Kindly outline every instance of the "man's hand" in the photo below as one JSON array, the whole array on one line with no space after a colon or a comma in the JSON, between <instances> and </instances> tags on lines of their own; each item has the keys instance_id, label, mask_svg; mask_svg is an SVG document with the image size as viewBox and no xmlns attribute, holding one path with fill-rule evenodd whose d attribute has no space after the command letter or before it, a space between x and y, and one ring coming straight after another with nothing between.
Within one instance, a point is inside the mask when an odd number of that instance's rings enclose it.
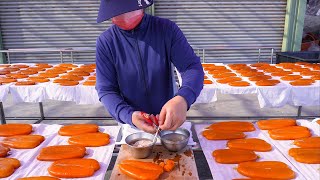
<instances>
[{"instance_id":1,"label":"man's hand","mask_svg":"<svg viewBox=\"0 0 320 180\"><path fill-rule=\"evenodd\" d=\"M138 128L146 132L150 133L154 133L156 132L156 128L154 126L147 123L142 116L140 111L135 111L134 113L133 111L132 118L132 123ZM152 115L150 117L154 122L155 120L153 115Z\"/></svg>"},{"instance_id":2,"label":"man's hand","mask_svg":"<svg viewBox=\"0 0 320 180\"><path fill-rule=\"evenodd\" d=\"M170 100L163 106L159 116L159 125L161 129L166 130L175 130L182 125L185 121L186 120L187 104L186 100L181 96L176 96Z\"/></svg>"}]
</instances>

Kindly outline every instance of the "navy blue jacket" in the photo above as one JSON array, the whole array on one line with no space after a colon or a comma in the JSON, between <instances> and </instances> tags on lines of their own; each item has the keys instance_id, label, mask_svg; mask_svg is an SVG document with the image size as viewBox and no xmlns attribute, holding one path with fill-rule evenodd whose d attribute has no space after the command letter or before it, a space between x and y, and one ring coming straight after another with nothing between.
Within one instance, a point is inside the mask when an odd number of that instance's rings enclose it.
<instances>
[{"instance_id":1,"label":"navy blue jacket","mask_svg":"<svg viewBox=\"0 0 320 180\"><path fill-rule=\"evenodd\" d=\"M98 37L96 45L96 63L97 67L96 72L97 77L96 88L100 100L113 118L122 123L132 124L132 113L135 111L143 111L152 114L159 114L163 105L175 95L179 95L185 98L189 108L199 95L203 87L203 80L204 76L200 60L196 55L183 34L176 24L169 20L145 14L141 22L134 30L128 31L123 30L115 25L113 25ZM172 79L172 62L182 76L182 85L176 94L174 95Z\"/></svg>"}]
</instances>

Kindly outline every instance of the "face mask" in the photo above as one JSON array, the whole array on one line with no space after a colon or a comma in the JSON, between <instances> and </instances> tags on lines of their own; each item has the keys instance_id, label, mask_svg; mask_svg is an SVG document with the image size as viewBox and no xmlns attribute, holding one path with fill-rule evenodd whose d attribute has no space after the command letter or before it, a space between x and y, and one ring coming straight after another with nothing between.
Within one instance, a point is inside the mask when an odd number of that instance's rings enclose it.
<instances>
[{"instance_id":1,"label":"face mask","mask_svg":"<svg viewBox=\"0 0 320 180\"><path fill-rule=\"evenodd\" d=\"M112 18L112 22L119 27L124 30L131 30L135 28L141 21L143 17L143 10L137 10L135 11L129 12Z\"/></svg>"}]
</instances>

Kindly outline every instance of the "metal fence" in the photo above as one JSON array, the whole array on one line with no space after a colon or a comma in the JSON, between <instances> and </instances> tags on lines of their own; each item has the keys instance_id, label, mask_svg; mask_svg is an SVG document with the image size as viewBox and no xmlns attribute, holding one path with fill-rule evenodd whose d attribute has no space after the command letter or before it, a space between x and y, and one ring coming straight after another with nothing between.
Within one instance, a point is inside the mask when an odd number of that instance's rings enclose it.
<instances>
[{"instance_id":1,"label":"metal fence","mask_svg":"<svg viewBox=\"0 0 320 180\"><path fill-rule=\"evenodd\" d=\"M34 62L43 63L63 63L67 62L74 63L93 63L96 59L91 59L83 60L83 58L76 58L89 53L95 53L95 48L75 47L73 48L45 48L23 49L18 49L0 50L0 53L3 53L6 57L7 63L16 62L20 62L15 60L13 62L11 56L14 54L35 54L32 56L39 56L38 60L27 61L23 61L19 63L36 63ZM244 46L232 47L226 47L220 46L222 47L194 48L195 53L201 58L201 63L224 63L225 61L218 58L214 59L206 58L212 56L212 54L218 54L222 51L238 51L244 50L248 51L249 50L256 53L256 59L251 61L240 59L236 59L239 57L231 57L234 59L230 62L239 63L248 63L263 62L261 61L273 63L275 55L274 48L266 47L259 47L255 46L247 47L249 46L243 47ZM46 61L41 60L41 56L44 54L47 56L49 54L56 58L51 61L44 60Z\"/></svg>"}]
</instances>

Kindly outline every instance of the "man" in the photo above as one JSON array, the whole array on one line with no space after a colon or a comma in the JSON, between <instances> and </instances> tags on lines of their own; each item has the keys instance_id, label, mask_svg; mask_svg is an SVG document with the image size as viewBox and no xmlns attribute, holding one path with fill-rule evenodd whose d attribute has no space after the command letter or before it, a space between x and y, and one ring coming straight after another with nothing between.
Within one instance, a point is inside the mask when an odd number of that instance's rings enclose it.
<instances>
[{"instance_id":1,"label":"man","mask_svg":"<svg viewBox=\"0 0 320 180\"><path fill-rule=\"evenodd\" d=\"M176 24L168 20L152 16L144 13L143 9L153 4L153 0L101 0L97 21L99 23L111 18L114 25L105 31L98 37L96 47L97 82L96 87L100 100L109 112L117 121L135 126L144 131L152 133L155 132L155 127L145 122L140 112L144 112L155 115L159 121L160 128L165 130L169 129L174 130L181 126L186 118L186 112L195 101L203 87L203 80L204 76L200 60L196 55L183 34ZM182 78L182 85L178 91L174 93L174 85L172 80L173 74L171 63L176 67L181 74ZM155 116L151 115L151 119L155 120Z\"/></svg>"}]
</instances>

